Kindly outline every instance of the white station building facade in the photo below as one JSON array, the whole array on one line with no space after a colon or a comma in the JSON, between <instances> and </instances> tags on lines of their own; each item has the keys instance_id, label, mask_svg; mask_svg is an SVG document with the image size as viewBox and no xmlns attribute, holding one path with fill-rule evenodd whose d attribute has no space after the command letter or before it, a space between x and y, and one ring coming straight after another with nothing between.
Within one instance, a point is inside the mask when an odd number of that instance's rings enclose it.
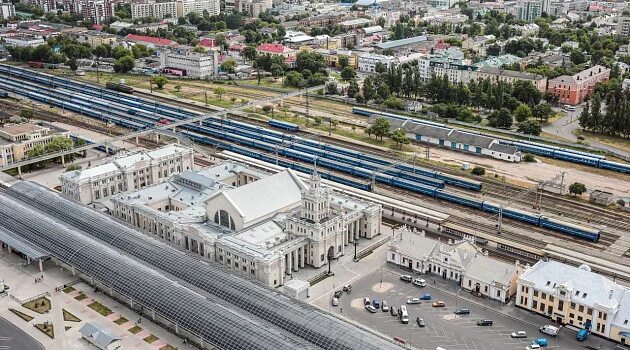
<instances>
[{"instance_id":1,"label":"white station building facade","mask_svg":"<svg viewBox=\"0 0 630 350\"><path fill-rule=\"evenodd\" d=\"M308 265L318 268L343 255L355 239L365 238L369 239L380 234L382 207L377 204L341 195L322 185L319 175L315 172L306 183L290 169L270 175L234 162L225 162L199 171L187 171L173 176L166 182L127 193L114 195L102 203L108 207L111 214L151 236L184 251L196 254L207 260L215 261L238 273L275 287L284 285L288 275Z\"/></svg>"}]
</instances>

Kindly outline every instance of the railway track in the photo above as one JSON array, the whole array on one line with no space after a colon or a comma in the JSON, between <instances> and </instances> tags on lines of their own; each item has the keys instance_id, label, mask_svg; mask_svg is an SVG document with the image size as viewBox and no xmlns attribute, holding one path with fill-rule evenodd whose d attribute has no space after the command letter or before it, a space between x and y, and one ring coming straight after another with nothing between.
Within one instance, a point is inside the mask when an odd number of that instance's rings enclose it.
<instances>
[{"instance_id":1,"label":"railway track","mask_svg":"<svg viewBox=\"0 0 630 350\"><path fill-rule=\"evenodd\" d=\"M555 215L573 218L584 218L584 211L589 213L586 221L590 224L594 223L605 227L623 231L630 226L630 217L618 214L609 210L599 208L565 199L555 197L547 194L543 194L542 209ZM492 200L508 201L525 189L490 179L473 176L466 172L456 171L452 168L431 163L427 166L443 172L484 182L484 195L490 194L493 198L488 198ZM364 153L392 158L393 152L382 151L374 148L368 148L322 135L323 141L344 147L351 148ZM208 112L209 109L188 102L159 97L158 100L201 112ZM536 203L535 192L517 200L517 202L530 210L531 203ZM240 116L233 116L239 120L264 126L268 125L262 121L254 118ZM611 242L617 239L621 235L606 231L603 236L604 241ZM455 189L459 192L479 197L480 194L460 189ZM419 158L418 165L425 165L423 161ZM307 132L300 132L301 135L313 135ZM529 226L523 223L522 227ZM154 98L154 95L148 95Z\"/></svg>"}]
</instances>

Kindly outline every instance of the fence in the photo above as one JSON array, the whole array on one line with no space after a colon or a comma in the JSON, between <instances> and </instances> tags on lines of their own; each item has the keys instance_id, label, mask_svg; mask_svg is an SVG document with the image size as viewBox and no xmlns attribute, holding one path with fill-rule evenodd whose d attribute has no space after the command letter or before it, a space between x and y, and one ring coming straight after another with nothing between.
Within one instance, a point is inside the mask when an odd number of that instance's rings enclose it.
<instances>
[{"instance_id":1,"label":"fence","mask_svg":"<svg viewBox=\"0 0 630 350\"><path fill-rule=\"evenodd\" d=\"M9 294L9 297L20 304L21 305L28 303L35 300L46 296L50 296L50 294L49 292L45 292L24 300L19 300L18 298L11 294Z\"/></svg>"}]
</instances>

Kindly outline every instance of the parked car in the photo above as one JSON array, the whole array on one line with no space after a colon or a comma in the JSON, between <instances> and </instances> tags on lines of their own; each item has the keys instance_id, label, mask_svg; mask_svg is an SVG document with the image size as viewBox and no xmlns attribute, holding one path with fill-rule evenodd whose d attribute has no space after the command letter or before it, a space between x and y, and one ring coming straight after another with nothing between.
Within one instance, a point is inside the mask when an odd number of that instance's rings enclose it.
<instances>
[{"instance_id":1,"label":"parked car","mask_svg":"<svg viewBox=\"0 0 630 350\"><path fill-rule=\"evenodd\" d=\"M393 305L390 309L390 315L393 316L398 316L398 311L396 307L394 306Z\"/></svg>"},{"instance_id":2,"label":"parked car","mask_svg":"<svg viewBox=\"0 0 630 350\"><path fill-rule=\"evenodd\" d=\"M407 300L407 304L420 304L422 302L421 298L414 298Z\"/></svg>"},{"instance_id":3,"label":"parked car","mask_svg":"<svg viewBox=\"0 0 630 350\"><path fill-rule=\"evenodd\" d=\"M527 337L527 333L524 331L515 331L517 332L512 332L511 335L512 338L525 338Z\"/></svg>"},{"instance_id":4,"label":"parked car","mask_svg":"<svg viewBox=\"0 0 630 350\"><path fill-rule=\"evenodd\" d=\"M491 326L493 325L493 321L492 320L482 319L478 321L477 322L477 326Z\"/></svg>"},{"instance_id":5,"label":"parked car","mask_svg":"<svg viewBox=\"0 0 630 350\"><path fill-rule=\"evenodd\" d=\"M413 279L412 276L408 275L404 275L400 276L400 278L401 280L409 283L412 282Z\"/></svg>"},{"instance_id":6,"label":"parked car","mask_svg":"<svg viewBox=\"0 0 630 350\"><path fill-rule=\"evenodd\" d=\"M431 300L431 295L428 293L423 294L420 298L422 300Z\"/></svg>"},{"instance_id":7,"label":"parked car","mask_svg":"<svg viewBox=\"0 0 630 350\"><path fill-rule=\"evenodd\" d=\"M334 292L334 297L339 298L343 295L343 291L339 290Z\"/></svg>"},{"instance_id":8,"label":"parked car","mask_svg":"<svg viewBox=\"0 0 630 350\"><path fill-rule=\"evenodd\" d=\"M377 311L377 309L371 305L367 305L366 304L365 309L371 313L376 313Z\"/></svg>"},{"instance_id":9,"label":"parked car","mask_svg":"<svg viewBox=\"0 0 630 350\"><path fill-rule=\"evenodd\" d=\"M437 301L432 304L433 307L445 307L445 302L443 301Z\"/></svg>"},{"instance_id":10,"label":"parked car","mask_svg":"<svg viewBox=\"0 0 630 350\"><path fill-rule=\"evenodd\" d=\"M534 350L541 349L541 346L537 344L531 344L526 347L526 350Z\"/></svg>"},{"instance_id":11,"label":"parked car","mask_svg":"<svg viewBox=\"0 0 630 350\"><path fill-rule=\"evenodd\" d=\"M416 321L419 327L424 328L426 325L423 319L418 317L417 316Z\"/></svg>"},{"instance_id":12,"label":"parked car","mask_svg":"<svg viewBox=\"0 0 630 350\"><path fill-rule=\"evenodd\" d=\"M365 297L364 300L364 305L371 305L371 301L369 297Z\"/></svg>"},{"instance_id":13,"label":"parked car","mask_svg":"<svg viewBox=\"0 0 630 350\"><path fill-rule=\"evenodd\" d=\"M347 284L343 286L343 291L350 293L352 289L352 285L348 284Z\"/></svg>"},{"instance_id":14,"label":"parked car","mask_svg":"<svg viewBox=\"0 0 630 350\"><path fill-rule=\"evenodd\" d=\"M466 315L470 314L470 310L466 308L459 308L455 310L454 313L458 315Z\"/></svg>"},{"instance_id":15,"label":"parked car","mask_svg":"<svg viewBox=\"0 0 630 350\"><path fill-rule=\"evenodd\" d=\"M339 304L339 299L335 297L333 297L332 300L332 306L338 306Z\"/></svg>"},{"instance_id":16,"label":"parked car","mask_svg":"<svg viewBox=\"0 0 630 350\"><path fill-rule=\"evenodd\" d=\"M531 349L539 349L543 347L547 347L548 346L548 342L547 339L543 338L539 338L532 341L532 343L526 348Z\"/></svg>"},{"instance_id":17,"label":"parked car","mask_svg":"<svg viewBox=\"0 0 630 350\"><path fill-rule=\"evenodd\" d=\"M417 286L424 287L426 287L426 281L423 279L418 278L414 279L412 283Z\"/></svg>"},{"instance_id":18,"label":"parked car","mask_svg":"<svg viewBox=\"0 0 630 350\"><path fill-rule=\"evenodd\" d=\"M388 301L383 300L381 306L382 313L383 312L388 312L389 310L389 306L387 302Z\"/></svg>"},{"instance_id":19,"label":"parked car","mask_svg":"<svg viewBox=\"0 0 630 350\"><path fill-rule=\"evenodd\" d=\"M550 325L544 325L539 328L539 332L550 335L556 337L560 329L557 327Z\"/></svg>"},{"instance_id":20,"label":"parked car","mask_svg":"<svg viewBox=\"0 0 630 350\"><path fill-rule=\"evenodd\" d=\"M373 299L372 302L372 306L376 308L377 309L381 308L380 307L380 303L379 299Z\"/></svg>"}]
</instances>

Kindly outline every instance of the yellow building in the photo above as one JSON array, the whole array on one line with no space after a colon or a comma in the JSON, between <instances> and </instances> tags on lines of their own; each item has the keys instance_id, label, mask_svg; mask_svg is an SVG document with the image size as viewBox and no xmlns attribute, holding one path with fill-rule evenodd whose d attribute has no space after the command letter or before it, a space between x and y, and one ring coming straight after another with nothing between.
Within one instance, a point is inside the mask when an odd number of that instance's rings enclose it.
<instances>
[{"instance_id":1,"label":"yellow building","mask_svg":"<svg viewBox=\"0 0 630 350\"><path fill-rule=\"evenodd\" d=\"M589 329L594 334L627 344L630 339L630 290L597 273L591 272L589 267L585 265L575 267L554 261L540 261L533 266L526 270L517 280L516 306L549 317L552 321L565 325Z\"/></svg>"},{"instance_id":2,"label":"yellow building","mask_svg":"<svg viewBox=\"0 0 630 350\"><path fill-rule=\"evenodd\" d=\"M117 36L107 33L94 31L85 31L78 34L78 41L82 43L88 43L91 47L95 47L103 44L111 46L117 42Z\"/></svg>"},{"instance_id":3,"label":"yellow building","mask_svg":"<svg viewBox=\"0 0 630 350\"><path fill-rule=\"evenodd\" d=\"M53 129L48 127L30 123L24 123L20 124L5 124L0 130L0 166L4 166L21 160L27 157L28 152L38 145L46 146L54 137L59 136L68 137L68 132L56 133Z\"/></svg>"}]
</instances>

